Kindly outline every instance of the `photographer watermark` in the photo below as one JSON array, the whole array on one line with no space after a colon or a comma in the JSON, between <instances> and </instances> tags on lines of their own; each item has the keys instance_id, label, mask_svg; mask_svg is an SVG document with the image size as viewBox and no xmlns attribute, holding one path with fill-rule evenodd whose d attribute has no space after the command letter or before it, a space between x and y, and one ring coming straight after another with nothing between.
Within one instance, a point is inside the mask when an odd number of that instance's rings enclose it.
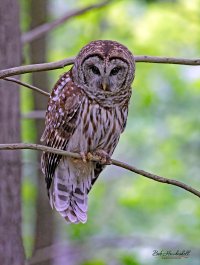
<instances>
[{"instance_id":1,"label":"photographer watermark","mask_svg":"<svg viewBox=\"0 0 200 265\"><path fill-rule=\"evenodd\" d=\"M177 249L179 250L153 250L152 256L157 257L159 257L163 259L174 259L189 258L190 254L191 254L191 250L184 250L186 249L181 250Z\"/></svg>"}]
</instances>

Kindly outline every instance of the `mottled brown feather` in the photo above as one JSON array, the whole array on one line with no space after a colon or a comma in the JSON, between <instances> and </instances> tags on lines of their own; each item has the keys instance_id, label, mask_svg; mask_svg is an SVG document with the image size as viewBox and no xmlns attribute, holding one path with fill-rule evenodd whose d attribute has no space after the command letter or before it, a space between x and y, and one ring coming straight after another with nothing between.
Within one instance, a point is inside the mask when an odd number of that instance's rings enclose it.
<instances>
[{"instance_id":1,"label":"mottled brown feather","mask_svg":"<svg viewBox=\"0 0 200 265\"><path fill-rule=\"evenodd\" d=\"M66 146L76 127L76 121L79 113L82 100L83 94L79 87L75 85L72 81L71 76L71 72L64 74L58 81L54 87L54 88L49 99L48 106L49 106L46 113L45 130L41 138L41 141L46 141L47 146L64 150ZM57 154L49 153L44 152L42 156L42 167L45 177L48 191L49 190L53 177L55 170L62 156ZM66 84L62 84L67 80Z\"/></svg>"}]
</instances>

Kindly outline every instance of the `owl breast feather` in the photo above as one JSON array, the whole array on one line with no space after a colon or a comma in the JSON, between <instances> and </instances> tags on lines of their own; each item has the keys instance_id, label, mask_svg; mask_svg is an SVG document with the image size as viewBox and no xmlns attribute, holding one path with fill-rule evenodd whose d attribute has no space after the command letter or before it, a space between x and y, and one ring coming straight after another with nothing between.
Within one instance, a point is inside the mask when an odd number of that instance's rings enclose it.
<instances>
[{"instance_id":1,"label":"owl breast feather","mask_svg":"<svg viewBox=\"0 0 200 265\"><path fill-rule=\"evenodd\" d=\"M127 117L127 108L123 109L119 107L113 108L104 108L97 103L92 102L86 96L82 102L82 103L77 121L77 125L75 130L68 143L67 147L67 151L76 152L85 152L85 153L99 149L102 149L111 156L119 140L120 135L124 129Z\"/></svg>"}]
</instances>

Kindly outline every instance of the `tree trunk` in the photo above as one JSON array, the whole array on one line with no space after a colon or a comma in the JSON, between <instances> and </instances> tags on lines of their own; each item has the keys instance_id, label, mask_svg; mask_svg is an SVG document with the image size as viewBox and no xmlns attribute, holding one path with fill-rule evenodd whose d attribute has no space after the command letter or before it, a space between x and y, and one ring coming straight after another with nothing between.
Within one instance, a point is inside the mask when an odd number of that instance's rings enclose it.
<instances>
[{"instance_id":1,"label":"tree trunk","mask_svg":"<svg viewBox=\"0 0 200 265\"><path fill-rule=\"evenodd\" d=\"M36 229L35 246L35 250L48 246L50 246L53 242L53 212L50 206L46 190L46 187L43 175L39 169L38 174L38 191L37 206L36 213L37 211ZM46 22L47 20L47 16L48 0L44 0L38 1L32 0L30 5L31 9L31 28L35 27ZM46 41L46 37L41 37L31 43L30 47L30 51L31 63L41 63L46 61L47 45ZM32 73L32 82L36 87L40 87L47 91L48 85L47 72L43 72L39 73ZM47 102L48 98L38 93L34 92L34 100L35 110L46 110ZM36 120L37 136L37 142L40 143L40 138L44 129L44 120ZM49 265L51 261L47 261L39 263L41 265ZM40 163L40 154L38 154L38 159Z\"/></svg>"},{"instance_id":2,"label":"tree trunk","mask_svg":"<svg viewBox=\"0 0 200 265\"><path fill-rule=\"evenodd\" d=\"M24 253L21 234L21 160L20 151L1 151L0 154L0 264L5 265L24 265ZM21 48L19 22L19 8L17 0L1 0L0 9L0 69L3 69L20 65L21 61ZM5 143L20 142L20 132L19 89L18 85L6 81L0 80L0 142Z\"/></svg>"}]
</instances>

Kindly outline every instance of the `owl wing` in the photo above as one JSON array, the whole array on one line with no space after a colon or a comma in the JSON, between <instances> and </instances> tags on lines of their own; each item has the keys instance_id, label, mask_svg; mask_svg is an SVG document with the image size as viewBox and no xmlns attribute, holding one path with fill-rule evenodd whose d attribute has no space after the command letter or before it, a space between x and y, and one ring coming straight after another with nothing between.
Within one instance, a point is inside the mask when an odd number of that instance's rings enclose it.
<instances>
[{"instance_id":1,"label":"owl wing","mask_svg":"<svg viewBox=\"0 0 200 265\"><path fill-rule=\"evenodd\" d=\"M81 89L74 84L71 78L71 72L66 73L59 79L54 88L49 99L45 122L45 129L40 141L46 141L47 146L64 150L66 147L70 138L73 134L77 125L77 120L83 96ZM42 170L45 176L45 180L47 185L47 191L50 188L55 170L60 161L62 156L56 154L44 152L41 159Z\"/></svg>"}]
</instances>

